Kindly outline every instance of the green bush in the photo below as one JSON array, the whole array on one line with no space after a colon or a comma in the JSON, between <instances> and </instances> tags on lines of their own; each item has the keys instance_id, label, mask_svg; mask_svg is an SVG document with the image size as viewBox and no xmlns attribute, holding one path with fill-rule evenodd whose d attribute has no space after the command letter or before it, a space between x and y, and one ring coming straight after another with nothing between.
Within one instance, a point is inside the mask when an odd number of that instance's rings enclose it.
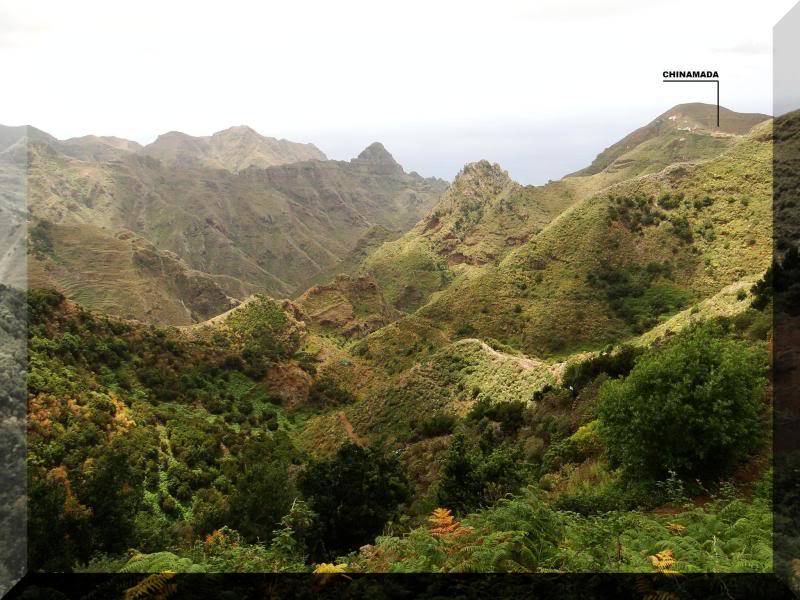
<instances>
[{"instance_id":1,"label":"green bush","mask_svg":"<svg viewBox=\"0 0 800 600\"><path fill-rule=\"evenodd\" d=\"M462 433L457 433L453 438L442 469L441 478L438 483L437 500L440 506L448 508L459 514L465 514L482 506L488 506L507 494L517 493L529 475L522 461L522 453L520 448L507 444L493 445L485 443L477 445Z\"/></svg>"},{"instance_id":2,"label":"green bush","mask_svg":"<svg viewBox=\"0 0 800 600\"><path fill-rule=\"evenodd\" d=\"M351 393L336 382L330 378L325 376L315 381L312 385L309 391L309 401L312 405L320 407L337 406L352 403L355 399Z\"/></svg>"},{"instance_id":3,"label":"green bush","mask_svg":"<svg viewBox=\"0 0 800 600\"><path fill-rule=\"evenodd\" d=\"M591 286L603 291L610 307L614 313L632 327L636 333L641 333L656 324L658 316L673 312L683 307L689 296L682 290L658 281L672 278L672 265L668 262L651 262L644 266L635 264L613 266L605 263L587 274L587 283Z\"/></svg>"},{"instance_id":4,"label":"green bush","mask_svg":"<svg viewBox=\"0 0 800 600\"><path fill-rule=\"evenodd\" d=\"M441 413L425 419L414 427L415 430L411 440L423 439L446 435L451 433L457 422L457 418L453 415Z\"/></svg>"},{"instance_id":5,"label":"green bush","mask_svg":"<svg viewBox=\"0 0 800 600\"><path fill-rule=\"evenodd\" d=\"M485 418L495 422L501 423L504 432L512 432L517 430L524 424L524 417L525 403L520 401L510 401L493 403L489 398L483 397L475 403L467 417L473 421L479 421Z\"/></svg>"},{"instance_id":6,"label":"green bush","mask_svg":"<svg viewBox=\"0 0 800 600\"><path fill-rule=\"evenodd\" d=\"M601 387L598 411L600 430L612 463L624 466L627 472L639 477L662 479L671 468L681 477L716 477L728 470L762 441L766 430L766 405L763 399L765 385L766 353L738 340L725 338L720 325L711 323L686 330L665 347L642 356L625 380L609 380Z\"/></svg>"},{"instance_id":7,"label":"green bush","mask_svg":"<svg viewBox=\"0 0 800 600\"><path fill-rule=\"evenodd\" d=\"M680 240L686 243L692 243L693 237L688 219L682 216L680 217L674 217L670 219L671 225L671 233Z\"/></svg>"}]
</instances>

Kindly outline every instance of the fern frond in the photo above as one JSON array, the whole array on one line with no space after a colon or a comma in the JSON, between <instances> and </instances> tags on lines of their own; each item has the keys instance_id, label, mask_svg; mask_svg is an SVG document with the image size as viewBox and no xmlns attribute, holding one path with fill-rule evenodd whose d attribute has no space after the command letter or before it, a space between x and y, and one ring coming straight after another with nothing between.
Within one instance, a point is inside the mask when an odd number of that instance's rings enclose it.
<instances>
[{"instance_id":1,"label":"fern frond","mask_svg":"<svg viewBox=\"0 0 800 600\"><path fill-rule=\"evenodd\" d=\"M124 596L125 600L165 600L173 595L177 590L177 586L174 581L175 573L159 573L147 576L133 587L126 590Z\"/></svg>"},{"instance_id":2,"label":"fern frond","mask_svg":"<svg viewBox=\"0 0 800 600\"><path fill-rule=\"evenodd\" d=\"M455 519L452 515L450 509L442 508L436 508L428 519L430 525L429 530L432 535L441 537L449 535L457 531L461 526L460 522Z\"/></svg>"}]
</instances>

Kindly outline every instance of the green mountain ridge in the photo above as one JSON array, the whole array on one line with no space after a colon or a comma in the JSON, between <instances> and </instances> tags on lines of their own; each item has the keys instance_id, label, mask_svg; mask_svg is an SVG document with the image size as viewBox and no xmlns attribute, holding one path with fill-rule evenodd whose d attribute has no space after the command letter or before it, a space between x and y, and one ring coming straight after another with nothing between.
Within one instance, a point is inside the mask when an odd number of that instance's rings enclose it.
<instances>
[{"instance_id":1,"label":"green mountain ridge","mask_svg":"<svg viewBox=\"0 0 800 600\"><path fill-rule=\"evenodd\" d=\"M312 144L302 144L274 138L262 136L250 127L244 126L236 126L205 137L195 137L175 131L160 135L155 141L141 148L141 153L158 159L167 165L190 163L196 162L211 168L219 168L234 172L253 166L260 168L310 160L327 160L325 154Z\"/></svg>"},{"instance_id":2,"label":"green mountain ridge","mask_svg":"<svg viewBox=\"0 0 800 600\"><path fill-rule=\"evenodd\" d=\"M512 181L501 167L484 161L467 165L431 212L414 228L397 240L386 244L365 259L362 267L383 286L388 300L400 309L411 312L426 304L434 294L446 289L452 282L471 277L500 263L507 255L534 239L556 217L570 208L612 186L643 176L657 174L669 166L682 163L691 164L715 158L737 144L751 127L769 118L764 115L741 114L721 108L721 129L712 128L709 120L717 114L715 105L687 104L674 107L599 155L592 167L543 186L522 186Z\"/></svg>"},{"instance_id":3,"label":"green mountain ridge","mask_svg":"<svg viewBox=\"0 0 800 600\"><path fill-rule=\"evenodd\" d=\"M759 126L718 157L695 165L676 165L656 174L642 176L614 186L571 207L526 244L507 254L497 268L460 278L419 312L421 316L495 337L534 354L559 350L550 340L579 344L609 341L623 333L626 327L636 326L640 314L651 320L674 302L683 303L677 296L687 293L686 300L703 298L747 275L762 273L770 262L771 159L770 124ZM641 306L619 306L609 310L617 299L632 293L643 302Z\"/></svg>"},{"instance_id":4,"label":"green mountain ridge","mask_svg":"<svg viewBox=\"0 0 800 600\"><path fill-rule=\"evenodd\" d=\"M645 126L633 132L600 153L590 166L569 176L593 175L632 161L626 154L640 145L651 141L666 134L670 139L671 145L678 146L675 141L685 137L689 134L693 137L698 134L715 137L721 145L726 137L745 134L754 126L769 119L769 115L754 113L739 113L719 106L719 128L716 124L717 110L716 105L697 103L678 105L667 111ZM698 151L691 144L685 144L681 150L688 159Z\"/></svg>"}]
</instances>

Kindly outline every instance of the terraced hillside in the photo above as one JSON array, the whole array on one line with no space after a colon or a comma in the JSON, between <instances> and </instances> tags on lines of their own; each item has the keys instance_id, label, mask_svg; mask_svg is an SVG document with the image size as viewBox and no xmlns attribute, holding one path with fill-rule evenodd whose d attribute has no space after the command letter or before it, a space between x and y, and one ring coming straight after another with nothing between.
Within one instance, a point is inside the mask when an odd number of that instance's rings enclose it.
<instances>
[{"instance_id":1,"label":"terraced hillside","mask_svg":"<svg viewBox=\"0 0 800 600\"><path fill-rule=\"evenodd\" d=\"M56 289L80 304L106 313L158 324L183 325L207 319L227 310L239 302L227 295L211 275L191 269L174 253L160 250L146 240L122 228L115 233L88 224L54 225L47 221L40 221L28 231L31 250L27 278L30 287Z\"/></svg>"}]
</instances>

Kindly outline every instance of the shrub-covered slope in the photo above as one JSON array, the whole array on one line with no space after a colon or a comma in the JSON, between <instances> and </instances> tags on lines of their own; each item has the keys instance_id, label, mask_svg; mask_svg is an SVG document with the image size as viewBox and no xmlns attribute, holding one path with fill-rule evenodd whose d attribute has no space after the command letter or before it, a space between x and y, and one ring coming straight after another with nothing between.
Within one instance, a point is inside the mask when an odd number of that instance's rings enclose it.
<instances>
[{"instance_id":1,"label":"shrub-covered slope","mask_svg":"<svg viewBox=\"0 0 800 600\"><path fill-rule=\"evenodd\" d=\"M498 266L457 280L418 313L437 323L448 323L454 332L464 330L494 337L525 351L539 355L606 343L649 329L664 317L745 277L760 274L769 265L771 252L771 126L765 123L741 139L721 156L698 164L671 166L660 172L618 184L573 206L527 243L509 253Z\"/></svg>"}]
</instances>

